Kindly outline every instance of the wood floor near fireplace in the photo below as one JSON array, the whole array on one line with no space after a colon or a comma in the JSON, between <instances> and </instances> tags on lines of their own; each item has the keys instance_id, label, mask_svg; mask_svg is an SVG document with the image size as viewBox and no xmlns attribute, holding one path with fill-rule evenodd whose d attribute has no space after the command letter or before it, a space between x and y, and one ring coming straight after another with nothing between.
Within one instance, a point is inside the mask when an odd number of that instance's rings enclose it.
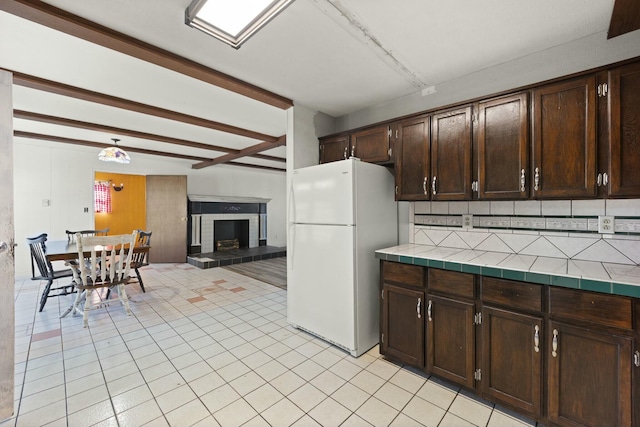
<instances>
[{"instance_id":1,"label":"wood floor near fireplace","mask_svg":"<svg viewBox=\"0 0 640 427\"><path fill-rule=\"evenodd\" d=\"M207 253L192 254L187 257L188 263L202 269L206 269L243 263L267 259L282 257L286 257L286 247L264 246L258 246L260 247L248 248L232 249L224 251L219 251Z\"/></svg>"}]
</instances>

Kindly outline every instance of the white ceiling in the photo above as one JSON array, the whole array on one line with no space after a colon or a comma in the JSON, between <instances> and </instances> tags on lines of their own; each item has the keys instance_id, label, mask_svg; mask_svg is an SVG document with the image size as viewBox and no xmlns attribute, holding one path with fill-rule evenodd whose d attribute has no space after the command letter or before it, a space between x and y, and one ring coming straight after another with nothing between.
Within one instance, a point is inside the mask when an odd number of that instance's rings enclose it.
<instances>
[{"instance_id":1,"label":"white ceiling","mask_svg":"<svg viewBox=\"0 0 640 427\"><path fill-rule=\"evenodd\" d=\"M294 102L335 117L346 115L463 76L607 30L614 0L547 0L525 1L501 0L297 0L237 50L184 24L184 12L191 0L47 0L49 4L293 100ZM48 28L0 11L0 67L74 86L236 126L277 137L286 133L288 116L285 111ZM18 109L238 149L246 148L262 141L17 86L14 90L14 105ZM14 124L16 130L105 143L119 135L17 119ZM121 145L214 158L226 153L158 142L141 138L123 137ZM285 168L283 163L250 157L237 160L249 164ZM286 148L280 147L261 153L284 158ZM190 163L194 160L176 160Z\"/></svg>"}]
</instances>

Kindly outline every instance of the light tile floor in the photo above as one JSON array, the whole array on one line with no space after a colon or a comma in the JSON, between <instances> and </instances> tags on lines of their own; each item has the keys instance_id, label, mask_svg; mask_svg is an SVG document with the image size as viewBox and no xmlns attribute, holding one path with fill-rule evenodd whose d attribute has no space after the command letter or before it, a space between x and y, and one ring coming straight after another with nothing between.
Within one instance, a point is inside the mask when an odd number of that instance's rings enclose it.
<instances>
[{"instance_id":1,"label":"light tile floor","mask_svg":"<svg viewBox=\"0 0 640 427\"><path fill-rule=\"evenodd\" d=\"M221 268L201 270L187 264L156 264L142 270L147 292L143 294L135 284L128 287L133 315L128 318L120 304L90 312L89 329L82 329L82 317L57 318L71 302L72 297L51 298L41 314L36 309L40 290L36 282L17 280L15 288L16 326L15 417L0 423L0 427L19 426L274 426L403 426L531 426L535 423L472 396L437 379L384 360L375 348L358 358L288 325L286 319L286 291Z\"/></svg>"}]
</instances>

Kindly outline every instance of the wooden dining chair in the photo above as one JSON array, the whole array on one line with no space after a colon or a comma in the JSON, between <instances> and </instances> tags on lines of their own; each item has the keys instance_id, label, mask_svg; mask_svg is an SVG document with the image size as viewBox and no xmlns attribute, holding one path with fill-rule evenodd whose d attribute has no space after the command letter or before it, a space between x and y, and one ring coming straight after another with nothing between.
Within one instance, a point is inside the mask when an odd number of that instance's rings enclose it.
<instances>
[{"instance_id":1,"label":"wooden dining chair","mask_svg":"<svg viewBox=\"0 0 640 427\"><path fill-rule=\"evenodd\" d=\"M30 248L31 262L32 280L48 281L43 291L40 300L39 311L41 313L49 297L56 297L75 293L73 281L66 285L52 287L53 281L73 276L72 269L54 270L52 265L46 256L46 248L47 234L44 233L32 238L25 238ZM36 275L36 266L38 271L39 275ZM51 293L55 291L59 291L56 293Z\"/></svg>"},{"instance_id":2,"label":"wooden dining chair","mask_svg":"<svg viewBox=\"0 0 640 427\"><path fill-rule=\"evenodd\" d=\"M148 252L134 252L132 260L131 268L133 268L136 274L137 280L143 292L146 292L144 286L142 278L139 271L139 268L149 265L148 258ZM146 231L138 230L138 237L137 241L136 246L150 246L150 241L152 233L151 231Z\"/></svg>"},{"instance_id":3,"label":"wooden dining chair","mask_svg":"<svg viewBox=\"0 0 640 427\"><path fill-rule=\"evenodd\" d=\"M64 230L67 235L68 243L76 243L76 234L80 234L84 236L107 236L110 228L106 228L101 230L84 230L76 231Z\"/></svg>"},{"instance_id":4,"label":"wooden dining chair","mask_svg":"<svg viewBox=\"0 0 640 427\"><path fill-rule=\"evenodd\" d=\"M74 315L83 312L83 326L88 328L88 316L89 310L108 306L115 301L121 301L125 308L127 315L131 315L129 303L124 285L131 281L130 272L134 247L137 236L137 230L130 234L107 236L84 236L77 232L75 237L77 244L79 260L85 260L85 262L77 262L72 265L72 269L75 285L80 290L73 304L63 313L62 318L72 311ZM94 299L94 291L102 288L113 289L117 290L118 297L109 299L104 295L97 294ZM84 309L79 309L84 298ZM89 258L84 257L88 252Z\"/></svg>"}]
</instances>

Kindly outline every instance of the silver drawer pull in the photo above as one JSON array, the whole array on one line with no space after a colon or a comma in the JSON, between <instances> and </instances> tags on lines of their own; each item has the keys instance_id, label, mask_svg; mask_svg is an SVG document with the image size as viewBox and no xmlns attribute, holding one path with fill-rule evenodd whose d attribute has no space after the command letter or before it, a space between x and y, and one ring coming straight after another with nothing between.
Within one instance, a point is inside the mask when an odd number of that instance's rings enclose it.
<instances>
[{"instance_id":1,"label":"silver drawer pull","mask_svg":"<svg viewBox=\"0 0 640 427\"><path fill-rule=\"evenodd\" d=\"M640 367L640 351L635 351L634 356L634 364L636 367Z\"/></svg>"},{"instance_id":2,"label":"silver drawer pull","mask_svg":"<svg viewBox=\"0 0 640 427\"><path fill-rule=\"evenodd\" d=\"M539 346L539 331L540 329L538 325L535 325L534 332L534 350L535 352L539 352L540 351Z\"/></svg>"},{"instance_id":3,"label":"silver drawer pull","mask_svg":"<svg viewBox=\"0 0 640 427\"><path fill-rule=\"evenodd\" d=\"M429 299L427 312L428 316L428 321L432 321L432 301L430 300Z\"/></svg>"},{"instance_id":4,"label":"silver drawer pull","mask_svg":"<svg viewBox=\"0 0 640 427\"><path fill-rule=\"evenodd\" d=\"M416 309L417 313L417 318L421 319L421 298L418 298Z\"/></svg>"},{"instance_id":5,"label":"silver drawer pull","mask_svg":"<svg viewBox=\"0 0 640 427\"><path fill-rule=\"evenodd\" d=\"M436 195L436 176L433 176L432 181L432 194L435 195Z\"/></svg>"},{"instance_id":6,"label":"silver drawer pull","mask_svg":"<svg viewBox=\"0 0 640 427\"><path fill-rule=\"evenodd\" d=\"M520 191L523 192L525 191L525 169L523 169L521 170L520 179Z\"/></svg>"},{"instance_id":7,"label":"silver drawer pull","mask_svg":"<svg viewBox=\"0 0 640 427\"><path fill-rule=\"evenodd\" d=\"M539 168L537 167L536 167L534 173L534 189L536 192L539 188L540 174Z\"/></svg>"},{"instance_id":8,"label":"silver drawer pull","mask_svg":"<svg viewBox=\"0 0 640 427\"><path fill-rule=\"evenodd\" d=\"M552 349L552 355L554 358L557 357L558 353L557 354L558 344L558 330L556 329L553 330Z\"/></svg>"},{"instance_id":9,"label":"silver drawer pull","mask_svg":"<svg viewBox=\"0 0 640 427\"><path fill-rule=\"evenodd\" d=\"M427 187L427 179L429 178L425 177L424 176L423 185L423 191L424 195L427 195L427 190L426 185Z\"/></svg>"}]
</instances>

